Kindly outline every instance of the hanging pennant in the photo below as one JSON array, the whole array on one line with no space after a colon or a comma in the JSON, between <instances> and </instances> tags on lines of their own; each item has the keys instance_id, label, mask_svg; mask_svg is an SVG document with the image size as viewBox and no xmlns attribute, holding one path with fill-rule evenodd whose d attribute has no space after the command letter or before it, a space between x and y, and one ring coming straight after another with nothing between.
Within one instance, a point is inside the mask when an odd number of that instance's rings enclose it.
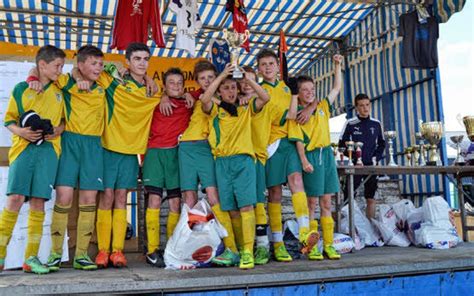
<instances>
[{"instance_id":1,"label":"hanging pennant","mask_svg":"<svg viewBox=\"0 0 474 296\"><path fill-rule=\"evenodd\" d=\"M245 31L248 30L248 23L245 6L244 5L244 0L227 0L226 7L226 11L232 12L233 20L233 29L239 33L245 34ZM248 52L250 51L250 44L248 39L243 43L242 47Z\"/></svg>"},{"instance_id":2,"label":"hanging pennant","mask_svg":"<svg viewBox=\"0 0 474 296\"><path fill-rule=\"evenodd\" d=\"M229 46L227 42L223 40L211 39L210 44L210 52L211 62L213 63L216 68L218 73L221 73L224 69L226 65L226 64L230 63L230 50Z\"/></svg>"}]
</instances>

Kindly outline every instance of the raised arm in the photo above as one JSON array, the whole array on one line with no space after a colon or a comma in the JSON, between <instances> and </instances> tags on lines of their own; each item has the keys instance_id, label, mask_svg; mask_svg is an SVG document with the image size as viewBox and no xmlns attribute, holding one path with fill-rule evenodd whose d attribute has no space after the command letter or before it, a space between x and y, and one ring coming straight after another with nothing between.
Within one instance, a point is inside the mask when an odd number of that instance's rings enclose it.
<instances>
[{"instance_id":1,"label":"raised arm","mask_svg":"<svg viewBox=\"0 0 474 296\"><path fill-rule=\"evenodd\" d=\"M254 79L248 78L247 73L248 72L244 72L244 78L245 82L249 84L255 91L257 95L256 102L255 101L256 110L254 111L260 111L263 107L270 99L269 95Z\"/></svg>"},{"instance_id":2,"label":"raised arm","mask_svg":"<svg viewBox=\"0 0 474 296\"><path fill-rule=\"evenodd\" d=\"M342 86L342 73L341 66L343 59L344 58L340 55L337 54L333 56L333 60L335 65L335 77L333 87L327 97L329 101L330 105L332 105L339 94L341 90Z\"/></svg>"},{"instance_id":3,"label":"raised arm","mask_svg":"<svg viewBox=\"0 0 474 296\"><path fill-rule=\"evenodd\" d=\"M231 64L227 64L225 68L218 76L209 86L202 96L201 99L202 106L202 110L206 113L210 112L213 104L213 100L212 99L214 96L219 86L224 79L234 71L235 67L235 66Z\"/></svg>"}]
</instances>

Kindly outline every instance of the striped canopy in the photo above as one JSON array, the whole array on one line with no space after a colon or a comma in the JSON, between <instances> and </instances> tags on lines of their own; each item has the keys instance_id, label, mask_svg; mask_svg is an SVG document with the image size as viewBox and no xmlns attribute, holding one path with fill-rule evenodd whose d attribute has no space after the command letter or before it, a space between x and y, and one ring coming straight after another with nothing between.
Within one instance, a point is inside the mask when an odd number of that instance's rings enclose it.
<instances>
[{"instance_id":1,"label":"striped canopy","mask_svg":"<svg viewBox=\"0 0 474 296\"><path fill-rule=\"evenodd\" d=\"M279 42L279 32L284 29L289 50L287 55L290 74L302 72L315 62L318 56L334 42L342 39L373 10L373 5L323 0L301 0L285 1L253 0L245 2L249 21L251 53L243 55L242 64L254 65L256 53L263 48L277 49ZM0 41L29 45L41 46L45 44L51 44L64 49L77 49L82 45L90 43L99 47L105 52L113 53L118 51L109 49L111 38L111 33L117 0L92 0L88 1L74 0L15 0L0 0ZM226 0L197 0L203 26L196 36L196 56L207 57L210 38L223 38L222 29L232 27L232 15L225 11ZM189 57L187 51L175 49L176 15L168 9L169 0L159 0L167 48L157 48L153 42L149 41L154 56L173 57Z\"/></svg>"}]
</instances>

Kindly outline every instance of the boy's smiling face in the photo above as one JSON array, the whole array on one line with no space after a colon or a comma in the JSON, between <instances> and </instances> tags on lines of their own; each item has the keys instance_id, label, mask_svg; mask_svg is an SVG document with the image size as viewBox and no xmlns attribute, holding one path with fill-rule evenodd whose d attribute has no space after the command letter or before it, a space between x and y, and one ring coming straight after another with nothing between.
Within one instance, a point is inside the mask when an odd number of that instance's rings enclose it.
<instances>
[{"instance_id":1,"label":"boy's smiling face","mask_svg":"<svg viewBox=\"0 0 474 296\"><path fill-rule=\"evenodd\" d=\"M206 71L199 72L197 75L197 76L196 80L200 87L205 91L214 80L215 80L216 76L215 72L211 70L204 70Z\"/></svg>"},{"instance_id":2,"label":"boy's smiling face","mask_svg":"<svg viewBox=\"0 0 474 296\"><path fill-rule=\"evenodd\" d=\"M48 80L52 81L56 81L61 73L65 62L65 58L57 58L52 61L48 63L46 61L42 60L39 61L38 64L40 75L44 75Z\"/></svg>"},{"instance_id":3,"label":"boy's smiling face","mask_svg":"<svg viewBox=\"0 0 474 296\"><path fill-rule=\"evenodd\" d=\"M166 94L170 97L178 98L183 96L184 94L184 80L182 75L176 74L171 74L166 78L165 85L164 84Z\"/></svg>"},{"instance_id":4,"label":"boy's smiling face","mask_svg":"<svg viewBox=\"0 0 474 296\"><path fill-rule=\"evenodd\" d=\"M278 61L273 57L271 56L266 56L268 57L263 57L259 59L258 64L258 71L262 76L265 81L273 82L273 81L277 79L277 76L279 69Z\"/></svg>"}]
</instances>

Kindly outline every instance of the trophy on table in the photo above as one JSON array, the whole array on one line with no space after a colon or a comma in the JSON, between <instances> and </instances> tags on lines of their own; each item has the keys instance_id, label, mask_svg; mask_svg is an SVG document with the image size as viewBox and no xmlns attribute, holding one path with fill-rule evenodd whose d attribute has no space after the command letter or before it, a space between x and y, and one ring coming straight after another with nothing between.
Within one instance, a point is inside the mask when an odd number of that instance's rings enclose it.
<instances>
[{"instance_id":1,"label":"trophy on table","mask_svg":"<svg viewBox=\"0 0 474 296\"><path fill-rule=\"evenodd\" d=\"M348 162L348 166L352 166L354 165L352 159L352 154L354 150L354 145L356 144L352 141L346 141L345 144L347 148L349 161Z\"/></svg>"},{"instance_id":2,"label":"trophy on table","mask_svg":"<svg viewBox=\"0 0 474 296\"><path fill-rule=\"evenodd\" d=\"M406 149L405 147L404 153L407 159L407 166L412 166L412 147L407 147Z\"/></svg>"},{"instance_id":3,"label":"trophy on table","mask_svg":"<svg viewBox=\"0 0 474 296\"><path fill-rule=\"evenodd\" d=\"M420 119L421 132L423 136L428 142L430 145L429 160L426 165L436 166L437 165L442 165L440 157L437 151L437 145L440 141L443 135L443 126L442 122L427 122L423 123Z\"/></svg>"},{"instance_id":4,"label":"trophy on table","mask_svg":"<svg viewBox=\"0 0 474 296\"><path fill-rule=\"evenodd\" d=\"M421 132L416 132L415 135L416 140L420 141L419 142L419 155L420 153L419 161L419 165L421 166L425 166L426 164L426 145L424 144L424 140L423 136Z\"/></svg>"},{"instance_id":5,"label":"trophy on table","mask_svg":"<svg viewBox=\"0 0 474 296\"><path fill-rule=\"evenodd\" d=\"M389 148L389 161L388 166L392 166L395 167L398 165L395 163L394 156L393 141L396 137L396 131L386 131L385 130L384 135L388 140Z\"/></svg>"},{"instance_id":6,"label":"trophy on table","mask_svg":"<svg viewBox=\"0 0 474 296\"><path fill-rule=\"evenodd\" d=\"M413 158L412 165L415 166L419 166L420 150L421 149L420 145L413 145L412 148L412 160Z\"/></svg>"},{"instance_id":7,"label":"trophy on table","mask_svg":"<svg viewBox=\"0 0 474 296\"><path fill-rule=\"evenodd\" d=\"M362 151L363 143L361 142L355 142L356 154L356 166L363 166L362 157Z\"/></svg>"},{"instance_id":8,"label":"trophy on table","mask_svg":"<svg viewBox=\"0 0 474 296\"><path fill-rule=\"evenodd\" d=\"M344 153L346 149L345 147L338 147L338 150L340 158L340 165L344 165Z\"/></svg>"},{"instance_id":9,"label":"trophy on table","mask_svg":"<svg viewBox=\"0 0 474 296\"><path fill-rule=\"evenodd\" d=\"M236 67L233 73L233 79L243 79L243 73L238 66L240 53L240 47L248 40L250 32L246 29L244 33L239 33L234 30L230 32L226 29L223 30L224 38L228 43L230 47L231 55L231 63L235 65Z\"/></svg>"},{"instance_id":10,"label":"trophy on table","mask_svg":"<svg viewBox=\"0 0 474 296\"><path fill-rule=\"evenodd\" d=\"M463 116L463 121L468 137L471 142L474 142L474 116L465 116L464 118Z\"/></svg>"},{"instance_id":11,"label":"trophy on table","mask_svg":"<svg viewBox=\"0 0 474 296\"><path fill-rule=\"evenodd\" d=\"M463 135L458 135L456 136L451 136L450 139L456 146L457 156L454 162L453 161L453 165L464 165L465 163L465 161L462 155L461 156L460 144L462 141L464 137Z\"/></svg>"}]
</instances>

